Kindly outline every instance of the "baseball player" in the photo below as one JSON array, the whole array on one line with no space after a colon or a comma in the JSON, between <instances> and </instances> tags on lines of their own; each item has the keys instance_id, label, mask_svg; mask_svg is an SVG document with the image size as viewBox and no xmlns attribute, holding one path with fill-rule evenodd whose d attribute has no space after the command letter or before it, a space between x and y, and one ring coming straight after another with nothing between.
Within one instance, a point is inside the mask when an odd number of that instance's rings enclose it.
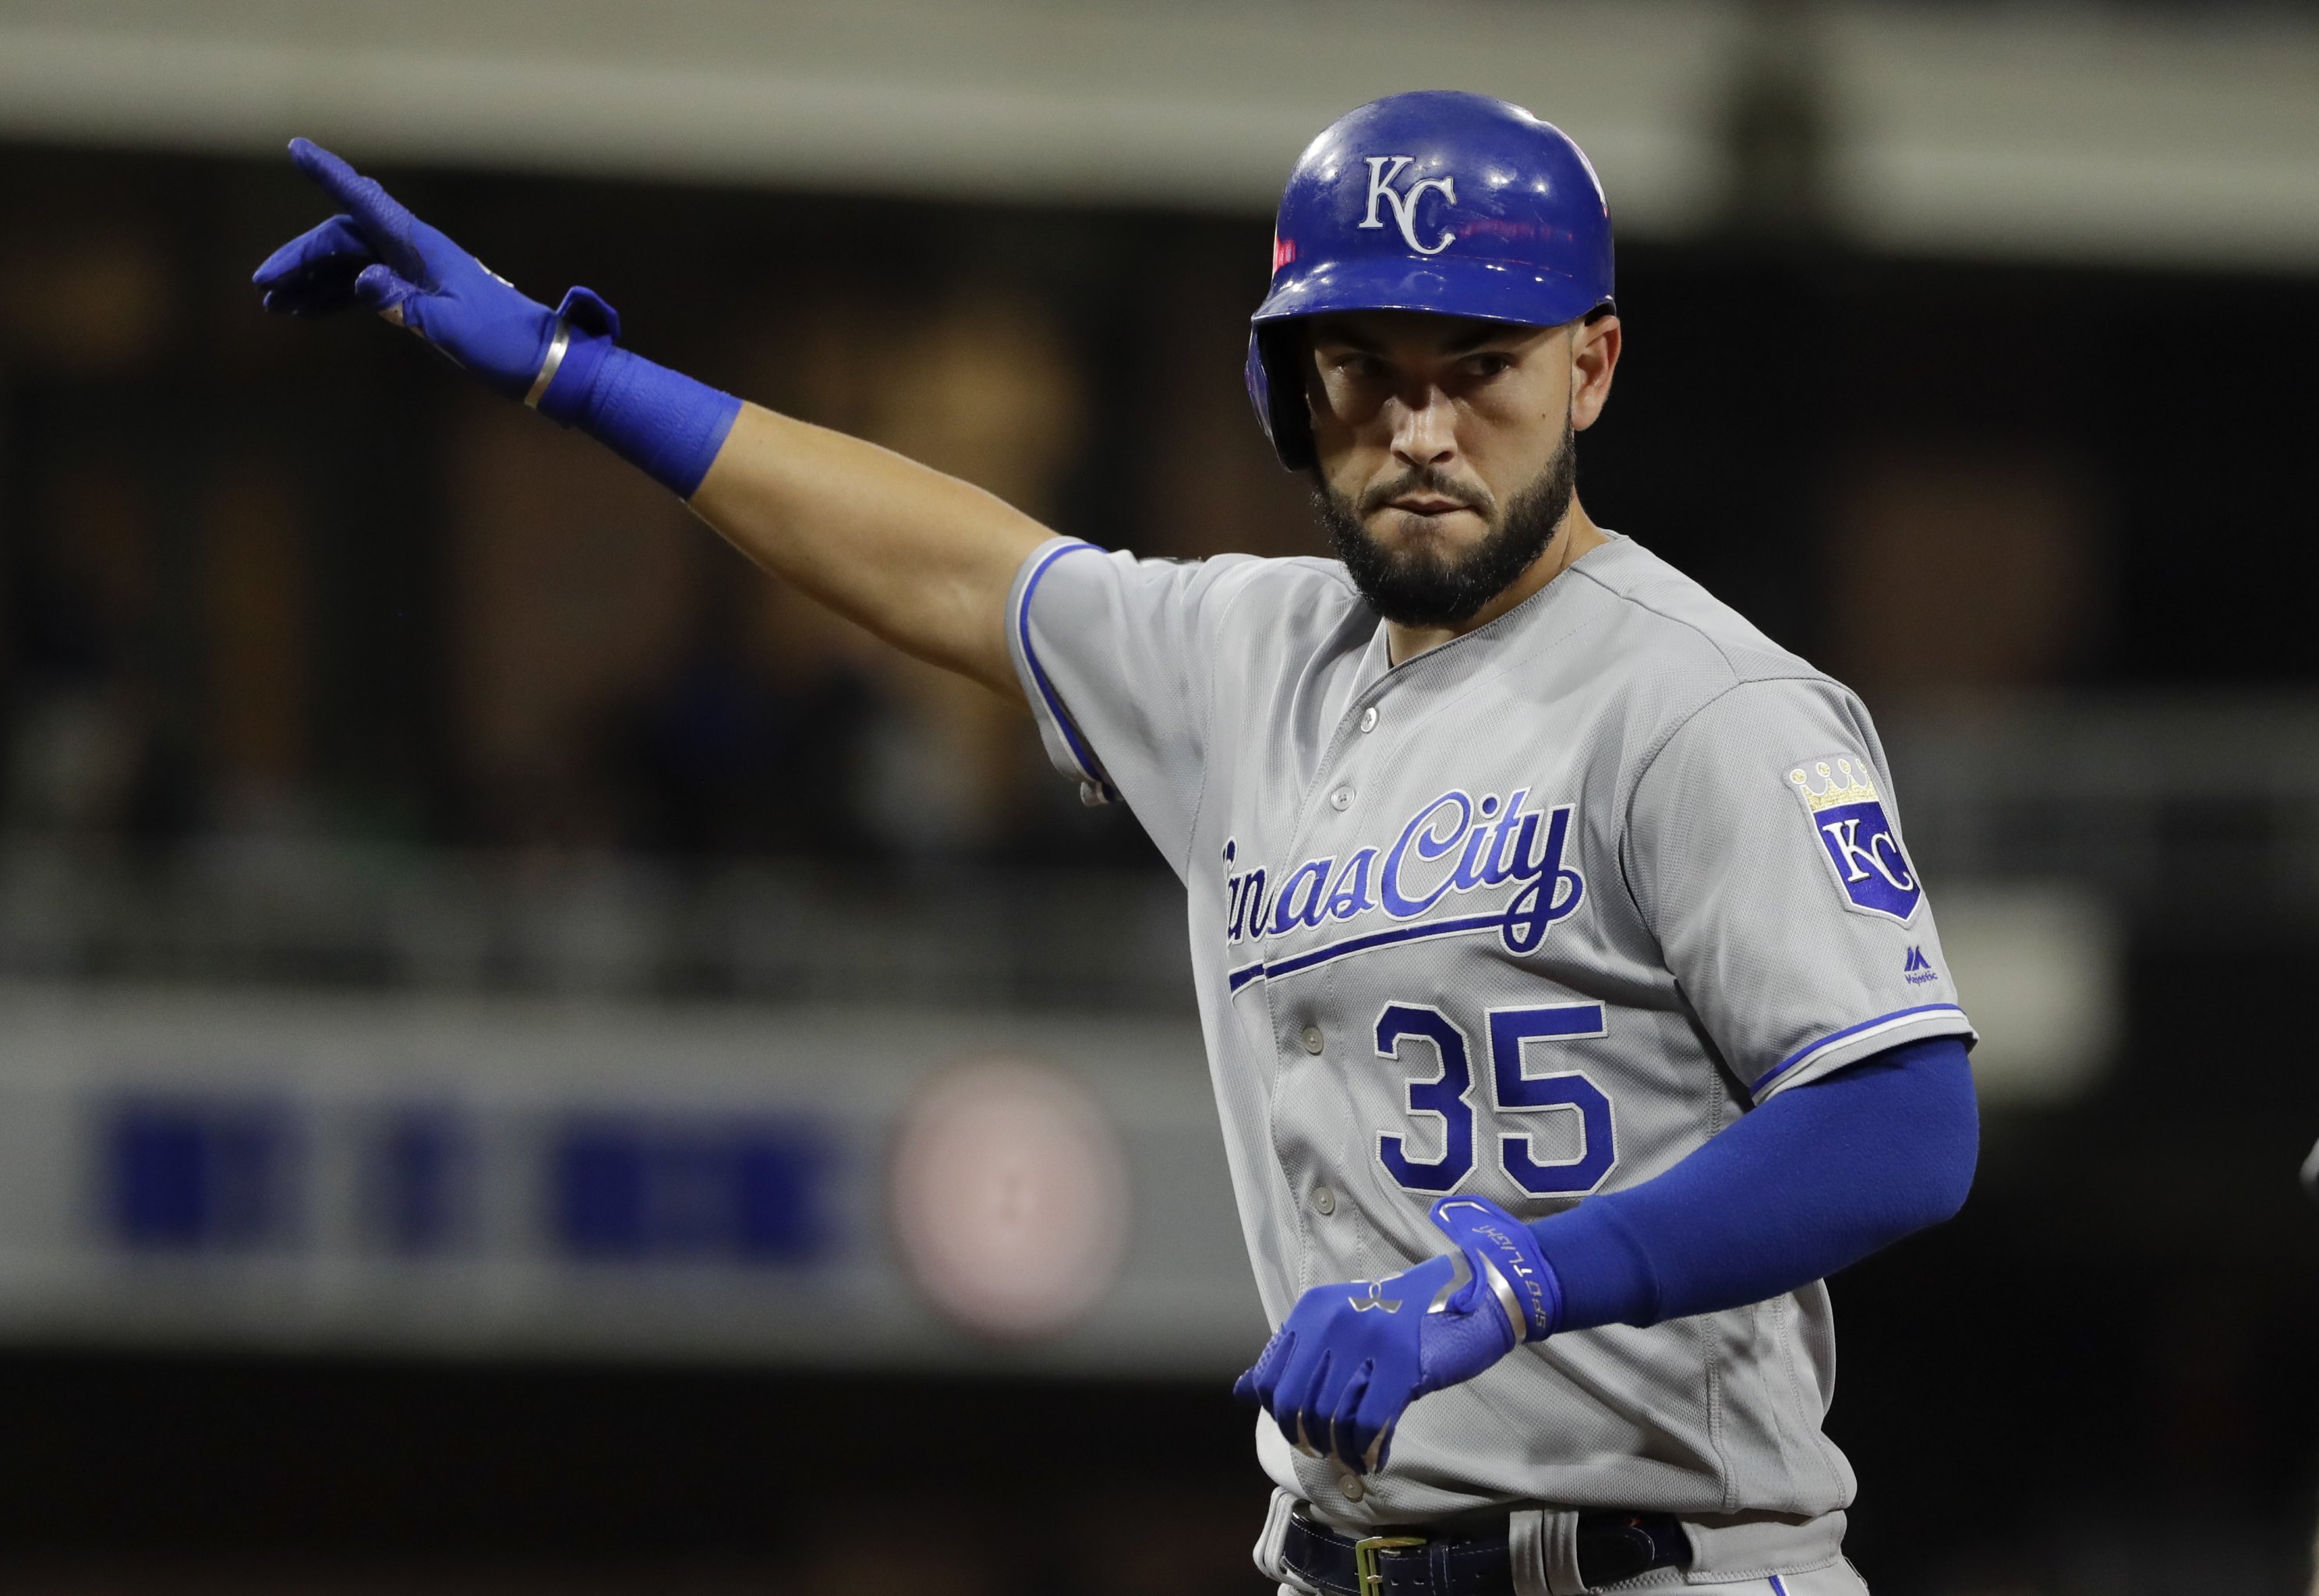
<instances>
[{"instance_id":1,"label":"baseball player","mask_svg":"<svg viewBox=\"0 0 2319 1596\"><path fill-rule=\"evenodd\" d=\"M611 307L577 287L552 311L523 295L328 152L299 140L292 158L344 209L258 270L267 308L303 315L362 305L417 333L484 383L620 452L765 568L899 646L1027 704L1054 763L1094 800L1123 799L1183 880L1203 1029L1247 1244L1275 1335L1239 1384L1277 1491L1255 1556L1285 1591L1542 1595L1660 1587L1814 1596L1863 1590L1840 1550L1854 1476L1820 1429L1835 1372L1827 1275L1956 1210L1977 1155L1967 1023L1900 829L1882 749L1860 702L1632 539L1597 527L1575 498L1574 438L1603 413L1621 348L1608 206L1578 147L1526 111L1474 95L1420 92L1366 104L1327 129L1296 162L1279 209L1270 293L1255 313L1247 375L1258 416L1286 466L1309 474L1334 558L1146 562L1053 534L984 492L865 443L747 405L629 353ZM1773 309L1733 306L1760 327L1766 362L1799 336Z\"/></svg>"}]
</instances>

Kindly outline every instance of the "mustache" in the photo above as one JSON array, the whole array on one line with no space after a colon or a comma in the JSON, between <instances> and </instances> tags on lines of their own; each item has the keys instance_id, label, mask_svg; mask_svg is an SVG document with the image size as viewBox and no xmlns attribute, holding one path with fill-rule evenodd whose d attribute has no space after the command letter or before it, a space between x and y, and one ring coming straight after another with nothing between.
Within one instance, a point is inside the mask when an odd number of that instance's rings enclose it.
<instances>
[{"instance_id":1,"label":"mustache","mask_svg":"<svg viewBox=\"0 0 2319 1596\"><path fill-rule=\"evenodd\" d=\"M1432 465L1415 466L1399 477L1364 492L1358 503L1358 512L1365 518L1405 496L1426 494L1452 500L1488 520L1494 517L1497 507L1494 496L1480 484L1457 480Z\"/></svg>"}]
</instances>

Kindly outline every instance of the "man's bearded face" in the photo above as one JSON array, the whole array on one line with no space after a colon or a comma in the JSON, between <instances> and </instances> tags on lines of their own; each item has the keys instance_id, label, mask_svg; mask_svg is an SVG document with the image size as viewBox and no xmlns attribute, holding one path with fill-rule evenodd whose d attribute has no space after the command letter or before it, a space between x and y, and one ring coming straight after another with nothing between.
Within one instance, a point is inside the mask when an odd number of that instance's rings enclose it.
<instances>
[{"instance_id":1,"label":"man's bearded face","mask_svg":"<svg viewBox=\"0 0 2319 1596\"><path fill-rule=\"evenodd\" d=\"M1421 465L1364 491L1357 503L1349 501L1316 474L1314 503L1334 551L1373 609L1388 621L1416 627L1461 625L1502 591L1540 556L1570 508L1575 487L1575 437L1567 421L1557 453L1533 480L1502 506L1482 482ZM1484 537L1458 553L1431 523L1440 519L1393 508L1395 500L1423 494L1458 500L1486 524Z\"/></svg>"}]
</instances>

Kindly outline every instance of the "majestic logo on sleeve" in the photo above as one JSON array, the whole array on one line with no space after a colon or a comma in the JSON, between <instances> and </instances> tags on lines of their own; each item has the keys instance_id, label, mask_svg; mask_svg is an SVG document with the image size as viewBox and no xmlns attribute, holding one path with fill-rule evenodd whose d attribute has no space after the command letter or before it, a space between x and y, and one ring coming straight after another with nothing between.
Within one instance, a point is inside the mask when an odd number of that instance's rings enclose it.
<instances>
[{"instance_id":1,"label":"majestic logo on sleeve","mask_svg":"<svg viewBox=\"0 0 2319 1596\"><path fill-rule=\"evenodd\" d=\"M1582 873L1568 862L1575 806L1532 810L1526 788L1506 796L1447 791L1411 815L1391 844L1307 860L1281 874L1257 867L1226 876L1227 945L1261 942L1342 924L1348 934L1234 969L1228 978L1233 991L1255 978L1276 978L1387 943L1493 930L1510 952L1529 955L1539 947L1553 925L1576 911L1587 890ZM1472 914L1449 913L1479 896L1511 888L1502 905ZM1228 872L1237 859L1237 842L1226 842L1223 858Z\"/></svg>"},{"instance_id":2,"label":"majestic logo on sleeve","mask_svg":"<svg viewBox=\"0 0 2319 1596\"><path fill-rule=\"evenodd\" d=\"M1787 779L1800 797L1851 907L1908 924L1922 899L1922 890L1898 839L1865 762L1844 755L1810 762L1817 780L1802 765L1787 771Z\"/></svg>"},{"instance_id":3,"label":"majestic logo on sleeve","mask_svg":"<svg viewBox=\"0 0 2319 1596\"><path fill-rule=\"evenodd\" d=\"M1379 213L1380 203L1387 208L1410 249L1428 257L1441 253L1457 239L1455 231L1445 228L1431 246L1420 241L1416 227L1416 212L1419 202L1428 191L1439 192L1446 205L1457 204L1455 176L1444 176L1411 182L1404 189L1394 189L1394 183L1414 158L1408 155L1365 157L1367 172L1367 212L1359 230L1383 230L1386 224Z\"/></svg>"}]
</instances>

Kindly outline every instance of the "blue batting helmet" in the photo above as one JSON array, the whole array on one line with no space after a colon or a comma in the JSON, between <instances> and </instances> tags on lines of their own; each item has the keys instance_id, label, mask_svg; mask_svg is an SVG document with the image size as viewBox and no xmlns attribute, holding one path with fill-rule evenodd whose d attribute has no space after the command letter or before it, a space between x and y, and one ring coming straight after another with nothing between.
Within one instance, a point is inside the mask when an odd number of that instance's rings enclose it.
<instances>
[{"instance_id":1,"label":"blue batting helmet","mask_svg":"<svg viewBox=\"0 0 2319 1596\"><path fill-rule=\"evenodd\" d=\"M1290 175L1277 216L1271 290L1253 316L1245 379L1258 417L1285 466L1301 470L1314 459L1301 378L1301 344L1282 332L1295 319L1339 311L1394 309L1468 316L1529 325L1558 326L1612 302L1613 253L1611 219L1599 180L1580 148L1556 127L1508 103L1461 91L1422 91L1378 99L1345 114L1308 145Z\"/></svg>"}]
</instances>

